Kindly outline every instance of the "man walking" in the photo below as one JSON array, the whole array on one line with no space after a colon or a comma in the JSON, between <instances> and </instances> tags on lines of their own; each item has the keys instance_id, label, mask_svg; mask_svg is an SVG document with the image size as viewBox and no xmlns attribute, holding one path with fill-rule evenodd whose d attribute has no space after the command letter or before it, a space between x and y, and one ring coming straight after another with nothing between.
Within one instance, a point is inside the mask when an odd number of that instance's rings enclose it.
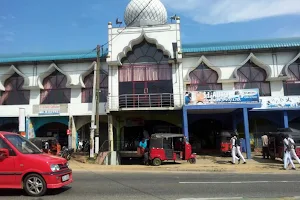
<instances>
[{"instance_id":1,"label":"man walking","mask_svg":"<svg viewBox=\"0 0 300 200\"><path fill-rule=\"evenodd\" d=\"M291 149L292 143L291 143L288 135L287 134L283 136L285 136L285 137L283 141L284 145L284 168L286 171L289 164L293 165L292 166L293 171L294 170L296 169L292 159L291 158Z\"/></svg>"},{"instance_id":2,"label":"man walking","mask_svg":"<svg viewBox=\"0 0 300 200\"><path fill-rule=\"evenodd\" d=\"M268 138L267 134L265 134L261 137L262 141L262 145L263 157L264 160L265 158L269 159L269 155L268 142Z\"/></svg>"},{"instance_id":3,"label":"man walking","mask_svg":"<svg viewBox=\"0 0 300 200\"><path fill-rule=\"evenodd\" d=\"M236 147L236 151L239 157L238 163L240 163L241 158L243 160L243 164L246 164L246 161L243 156L240 149L241 149L240 144L241 143L237 133L236 133L235 137L236 139L235 143Z\"/></svg>"},{"instance_id":4,"label":"man walking","mask_svg":"<svg viewBox=\"0 0 300 200\"><path fill-rule=\"evenodd\" d=\"M295 149L296 151L296 145L294 141L295 140L293 140L291 135L289 135L289 139L288 137L290 144L291 142L291 149L290 154L291 152L291 158L294 158L300 165L300 160L298 156L297 155Z\"/></svg>"}]
</instances>

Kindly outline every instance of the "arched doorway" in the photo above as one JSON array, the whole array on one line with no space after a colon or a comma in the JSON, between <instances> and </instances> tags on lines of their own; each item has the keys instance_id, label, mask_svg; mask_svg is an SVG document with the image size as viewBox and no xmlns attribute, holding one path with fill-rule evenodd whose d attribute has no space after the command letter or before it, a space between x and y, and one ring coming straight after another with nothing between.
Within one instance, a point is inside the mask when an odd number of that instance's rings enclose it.
<instances>
[{"instance_id":1,"label":"arched doorway","mask_svg":"<svg viewBox=\"0 0 300 200\"><path fill-rule=\"evenodd\" d=\"M289 123L290 128L291 128L295 129L300 130L300 117L299 117L295 119L294 119L291 121Z\"/></svg>"},{"instance_id":2,"label":"arched doorway","mask_svg":"<svg viewBox=\"0 0 300 200\"><path fill-rule=\"evenodd\" d=\"M42 126L35 131L36 137L53 137L57 138L61 146L68 146L68 137L67 132L68 126L64 124L57 122L51 122L53 123L48 123Z\"/></svg>"},{"instance_id":3,"label":"arched doorway","mask_svg":"<svg viewBox=\"0 0 300 200\"><path fill-rule=\"evenodd\" d=\"M18 123L13 123L13 122L11 123L7 123L0 126L0 131L12 132L17 133L18 133L18 128L19 130Z\"/></svg>"},{"instance_id":4,"label":"arched doorway","mask_svg":"<svg viewBox=\"0 0 300 200\"><path fill-rule=\"evenodd\" d=\"M190 125L189 124L190 142L191 143L195 152L200 153L213 153L217 151L219 146L218 143L218 136L222 130L222 123L220 120L210 119L201 119L194 122Z\"/></svg>"}]
</instances>

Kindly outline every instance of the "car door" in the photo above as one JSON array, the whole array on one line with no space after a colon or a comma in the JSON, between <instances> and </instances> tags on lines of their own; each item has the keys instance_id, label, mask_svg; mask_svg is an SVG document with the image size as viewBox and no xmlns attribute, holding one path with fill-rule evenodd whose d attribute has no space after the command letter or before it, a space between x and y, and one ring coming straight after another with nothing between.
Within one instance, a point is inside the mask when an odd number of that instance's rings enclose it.
<instances>
[{"instance_id":1,"label":"car door","mask_svg":"<svg viewBox=\"0 0 300 200\"><path fill-rule=\"evenodd\" d=\"M14 153L7 143L0 137L0 148L4 148L9 150L10 151L10 155L6 158L2 160L0 160L0 188L10 188L10 186L15 185L16 178L16 174L15 169L16 171L15 164L15 155Z\"/></svg>"}]
</instances>

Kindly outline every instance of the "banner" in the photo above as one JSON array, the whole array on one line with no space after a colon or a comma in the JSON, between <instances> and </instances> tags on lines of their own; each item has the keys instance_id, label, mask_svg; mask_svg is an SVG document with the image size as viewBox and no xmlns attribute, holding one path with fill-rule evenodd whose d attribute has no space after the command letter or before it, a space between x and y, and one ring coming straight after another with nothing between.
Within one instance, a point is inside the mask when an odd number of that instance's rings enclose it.
<instances>
[{"instance_id":1,"label":"banner","mask_svg":"<svg viewBox=\"0 0 300 200\"><path fill-rule=\"evenodd\" d=\"M281 97L262 97L260 98L261 102L261 107L259 108L254 108L257 109L275 109L300 108L300 96L283 96Z\"/></svg>"},{"instance_id":2,"label":"banner","mask_svg":"<svg viewBox=\"0 0 300 200\"><path fill-rule=\"evenodd\" d=\"M238 90L219 90L213 91L215 90L207 91L193 91L186 93L185 102L188 105L214 104L235 103L259 103L259 90L257 89L242 89ZM189 96L190 98L186 97ZM190 100L190 102L187 101Z\"/></svg>"},{"instance_id":3,"label":"banner","mask_svg":"<svg viewBox=\"0 0 300 200\"><path fill-rule=\"evenodd\" d=\"M60 105L39 105L39 115L59 115L60 113Z\"/></svg>"}]
</instances>

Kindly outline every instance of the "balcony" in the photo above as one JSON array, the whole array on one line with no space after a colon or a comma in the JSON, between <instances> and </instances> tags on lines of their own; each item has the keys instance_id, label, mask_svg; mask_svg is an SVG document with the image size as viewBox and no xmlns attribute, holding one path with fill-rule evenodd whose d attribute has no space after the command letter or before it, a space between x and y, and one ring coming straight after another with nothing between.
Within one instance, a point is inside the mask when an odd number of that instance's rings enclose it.
<instances>
[{"instance_id":1,"label":"balcony","mask_svg":"<svg viewBox=\"0 0 300 200\"><path fill-rule=\"evenodd\" d=\"M162 93L158 94L129 94L117 96L112 96L108 97L108 102L107 106L108 106L107 110L112 110L110 111L119 110L159 110L174 109L174 107L180 107L181 105L182 104L177 105L177 101L181 99L180 95L175 95L171 93Z\"/></svg>"}]
</instances>

